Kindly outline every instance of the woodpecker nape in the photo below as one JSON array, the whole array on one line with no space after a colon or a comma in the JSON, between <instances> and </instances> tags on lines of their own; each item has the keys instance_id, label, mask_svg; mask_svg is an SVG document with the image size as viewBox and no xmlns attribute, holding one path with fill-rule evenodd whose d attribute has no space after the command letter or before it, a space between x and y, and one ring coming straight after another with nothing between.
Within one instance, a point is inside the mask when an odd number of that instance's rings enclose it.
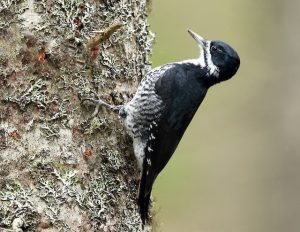
<instances>
[{"instance_id":1,"label":"woodpecker nape","mask_svg":"<svg viewBox=\"0 0 300 232\"><path fill-rule=\"evenodd\" d=\"M89 99L97 106L93 116L97 115L100 104L106 106L118 113L123 118L126 129L133 140L134 152L139 166L141 170L141 175L138 200L139 210L143 226L147 223L149 219L150 196L153 184L158 175L166 165L169 160L176 149L185 131L192 119L210 87L217 83L230 79L237 71L240 64L240 60L236 51L227 44L221 41L212 41L206 40L192 31L188 30L189 34L195 39L200 48L200 57L195 59L166 64L156 68L149 72L142 80L132 100L123 105L117 106L113 106L106 103L101 100L95 100Z\"/></svg>"}]
</instances>

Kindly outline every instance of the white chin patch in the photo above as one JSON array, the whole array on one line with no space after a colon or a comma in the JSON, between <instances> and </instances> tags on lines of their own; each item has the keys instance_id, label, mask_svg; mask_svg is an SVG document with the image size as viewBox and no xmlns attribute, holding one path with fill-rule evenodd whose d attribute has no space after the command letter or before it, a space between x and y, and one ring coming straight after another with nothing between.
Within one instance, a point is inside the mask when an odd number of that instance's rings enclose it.
<instances>
[{"instance_id":1,"label":"white chin patch","mask_svg":"<svg viewBox=\"0 0 300 232\"><path fill-rule=\"evenodd\" d=\"M219 75L219 70L217 66L213 64L211 55L210 50L210 45L211 41L207 41L207 43L205 47L205 52L204 50L201 45L200 48L201 52L200 57L200 63L201 67L207 67L209 71L208 75L212 75L216 77L220 76Z\"/></svg>"}]
</instances>

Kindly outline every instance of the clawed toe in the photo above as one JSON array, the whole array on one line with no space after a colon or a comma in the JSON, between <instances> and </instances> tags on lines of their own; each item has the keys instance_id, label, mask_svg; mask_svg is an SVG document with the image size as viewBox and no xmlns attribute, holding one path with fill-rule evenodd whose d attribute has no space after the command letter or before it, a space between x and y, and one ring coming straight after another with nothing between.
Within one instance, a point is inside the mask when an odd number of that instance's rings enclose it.
<instances>
[{"instance_id":1,"label":"clawed toe","mask_svg":"<svg viewBox=\"0 0 300 232\"><path fill-rule=\"evenodd\" d=\"M89 98L85 98L81 100L82 102L83 103L87 101L91 103L91 104L95 106L95 109L93 113L90 118L96 117L99 112L100 105L101 106L105 106L114 112L119 112L119 111L122 106L123 105L115 106L111 105L107 103L102 100L96 95L97 97L97 99Z\"/></svg>"},{"instance_id":2,"label":"clawed toe","mask_svg":"<svg viewBox=\"0 0 300 232\"><path fill-rule=\"evenodd\" d=\"M90 119L94 117L99 113L99 109L101 105L103 105L109 107L111 106L103 101L104 100L99 99L99 98L95 93L96 99L92 98L85 98L80 101L84 104L85 102L89 102L91 105L95 106L95 109L93 113L90 117Z\"/></svg>"}]
</instances>

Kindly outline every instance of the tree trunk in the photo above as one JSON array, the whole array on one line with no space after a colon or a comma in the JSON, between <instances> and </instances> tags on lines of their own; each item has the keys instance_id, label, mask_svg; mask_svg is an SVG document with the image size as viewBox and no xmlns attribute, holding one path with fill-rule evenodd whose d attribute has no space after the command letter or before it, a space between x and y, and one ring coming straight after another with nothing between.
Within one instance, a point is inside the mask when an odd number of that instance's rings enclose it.
<instances>
[{"instance_id":1,"label":"tree trunk","mask_svg":"<svg viewBox=\"0 0 300 232\"><path fill-rule=\"evenodd\" d=\"M141 231L141 223L136 202L138 186L137 176L139 172L134 158L131 141L117 115L102 108L96 117L90 118L94 109L84 98L95 98L99 96L104 100L116 105L126 102L131 98L140 80L149 67L149 56L153 37L149 32L147 22L147 8L148 0L107 0L103 1L79 0L2 0L0 4L0 192L0 231Z\"/></svg>"}]
</instances>

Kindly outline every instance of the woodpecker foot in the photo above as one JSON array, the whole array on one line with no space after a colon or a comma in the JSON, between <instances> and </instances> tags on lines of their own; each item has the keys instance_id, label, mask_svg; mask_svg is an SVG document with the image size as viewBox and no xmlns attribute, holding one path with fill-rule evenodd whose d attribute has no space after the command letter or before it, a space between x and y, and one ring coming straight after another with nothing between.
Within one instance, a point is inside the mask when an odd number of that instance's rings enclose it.
<instances>
[{"instance_id":1,"label":"woodpecker foot","mask_svg":"<svg viewBox=\"0 0 300 232\"><path fill-rule=\"evenodd\" d=\"M97 96L97 99L90 98L86 98L82 99L83 104L85 101L89 101L91 104L95 106L95 109L93 113L90 117L91 118L96 117L99 112L100 105L101 106L105 106L112 111L116 113L119 113L120 108L121 110L122 105L118 105L118 106L111 105L105 102L99 98Z\"/></svg>"}]
</instances>

